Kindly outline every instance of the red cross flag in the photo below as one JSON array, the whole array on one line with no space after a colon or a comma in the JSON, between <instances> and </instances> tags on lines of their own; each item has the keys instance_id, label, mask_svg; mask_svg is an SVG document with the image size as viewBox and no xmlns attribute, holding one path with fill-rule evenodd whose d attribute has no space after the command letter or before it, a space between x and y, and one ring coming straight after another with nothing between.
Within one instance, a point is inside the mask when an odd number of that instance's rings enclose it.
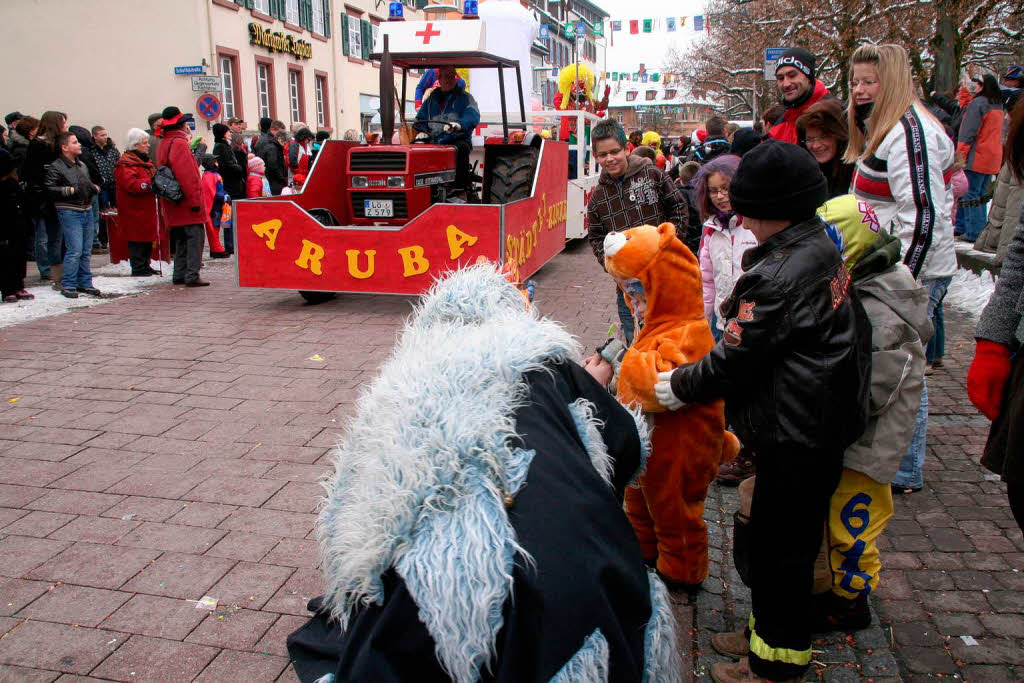
<instances>
[{"instance_id":1,"label":"red cross flag","mask_svg":"<svg viewBox=\"0 0 1024 683\"><path fill-rule=\"evenodd\" d=\"M430 21L387 22L380 24L380 31L373 45L373 53L380 53L383 48L383 36L389 36L389 48L392 53L417 53L479 51L485 51L485 24L481 21L441 21Z\"/></svg>"}]
</instances>

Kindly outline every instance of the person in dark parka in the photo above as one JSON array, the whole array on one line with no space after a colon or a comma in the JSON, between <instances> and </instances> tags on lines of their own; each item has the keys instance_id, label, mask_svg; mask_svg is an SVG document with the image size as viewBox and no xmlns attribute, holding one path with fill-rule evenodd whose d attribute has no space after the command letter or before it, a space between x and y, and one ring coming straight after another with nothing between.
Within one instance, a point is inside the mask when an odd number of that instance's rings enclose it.
<instances>
[{"instance_id":1,"label":"person in dark parka","mask_svg":"<svg viewBox=\"0 0 1024 683\"><path fill-rule=\"evenodd\" d=\"M29 220L25 204L25 194L18 179L18 160L5 149L0 149L0 294L4 303L11 303L20 300L28 300L36 298L24 289L24 279L26 275L26 237L29 233Z\"/></svg>"}]
</instances>

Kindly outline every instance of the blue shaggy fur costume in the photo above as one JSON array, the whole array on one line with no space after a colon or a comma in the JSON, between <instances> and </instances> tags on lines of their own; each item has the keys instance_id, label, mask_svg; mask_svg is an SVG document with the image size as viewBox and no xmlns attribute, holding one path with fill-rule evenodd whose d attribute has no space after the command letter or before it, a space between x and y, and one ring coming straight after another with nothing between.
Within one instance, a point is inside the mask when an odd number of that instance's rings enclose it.
<instances>
[{"instance_id":1,"label":"blue shaggy fur costume","mask_svg":"<svg viewBox=\"0 0 1024 683\"><path fill-rule=\"evenodd\" d=\"M365 388L334 456L336 472L329 480L318 524L327 594L309 603L315 617L288 638L290 653L301 681L509 681L678 681L681 673L674 623L664 585L646 570L639 547L621 507L624 489L642 466L649 448L648 430L639 413L626 410L579 366L580 348L563 328L527 309L522 295L491 266L478 266L459 271L438 283L423 299L375 381Z\"/></svg>"}]
</instances>

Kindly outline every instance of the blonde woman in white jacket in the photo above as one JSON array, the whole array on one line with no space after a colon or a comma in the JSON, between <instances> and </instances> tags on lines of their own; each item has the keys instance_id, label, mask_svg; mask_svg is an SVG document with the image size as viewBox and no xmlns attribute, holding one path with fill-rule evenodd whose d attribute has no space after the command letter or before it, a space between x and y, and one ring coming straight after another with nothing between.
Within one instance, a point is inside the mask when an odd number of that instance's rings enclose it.
<instances>
[{"instance_id":1,"label":"blonde woman in white jacket","mask_svg":"<svg viewBox=\"0 0 1024 683\"><path fill-rule=\"evenodd\" d=\"M956 268L951 211L953 198L950 185L953 169L955 150L943 127L918 100L906 51L899 45L864 45L855 51L851 60L850 86L851 96L848 111L850 138L844 161L856 164L853 186L855 195L873 205L881 227L900 238L903 261L917 280L929 290L928 317L933 320L935 308L941 303ZM924 389L913 439L891 487L895 493L912 493L923 488L923 468L927 422L927 393Z\"/></svg>"},{"instance_id":2,"label":"blonde woman in white jacket","mask_svg":"<svg viewBox=\"0 0 1024 683\"><path fill-rule=\"evenodd\" d=\"M698 254L702 275L705 314L717 342L724 328L724 320L718 318L719 307L731 292L736 282L742 274L741 259L746 250L757 245L756 239L750 231L742 227L742 219L732 209L729 197L730 183L741 158L734 155L722 155L705 164L695 177L696 204L703 222L700 250Z\"/></svg>"}]
</instances>

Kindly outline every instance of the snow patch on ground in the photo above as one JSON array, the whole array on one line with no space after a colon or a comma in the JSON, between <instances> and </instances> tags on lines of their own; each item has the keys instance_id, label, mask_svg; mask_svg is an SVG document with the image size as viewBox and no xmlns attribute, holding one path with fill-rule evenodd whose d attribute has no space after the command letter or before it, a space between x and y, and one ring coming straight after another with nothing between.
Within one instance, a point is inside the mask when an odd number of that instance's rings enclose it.
<instances>
[{"instance_id":1,"label":"snow patch on ground","mask_svg":"<svg viewBox=\"0 0 1024 683\"><path fill-rule=\"evenodd\" d=\"M93 285L104 294L103 299L82 294L76 299L65 298L60 292L53 289L50 282L40 282L30 275L28 279L29 283L36 281L36 285L26 287L27 291L36 296L34 300L19 301L15 303L0 303L0 328L46 317L62 314L74 309L88 307L106 303L120 297L136 294L148 294L147 290L154 286L171 282L171 264L152 261L150 266L155 270L163 270L163 277L158 275L142 278L130 277L131 270L130 265L126 260L116 264L108 264L98 268L93 268Z\"/></svg>"},{"instance_id":2,"label":"snow patch on ground","mask_svg":"<svg viewBox=\"0 0 1024 683\"><path fill-rule=\"evenodd\" d=\"M944 300L942 304L954 307L970 316L972 320L977 321L988 302L995 288L995 281L991 272L987 271L980 275L966 269L958 269L951 282Z\"/></svg>"}]
</instances>

